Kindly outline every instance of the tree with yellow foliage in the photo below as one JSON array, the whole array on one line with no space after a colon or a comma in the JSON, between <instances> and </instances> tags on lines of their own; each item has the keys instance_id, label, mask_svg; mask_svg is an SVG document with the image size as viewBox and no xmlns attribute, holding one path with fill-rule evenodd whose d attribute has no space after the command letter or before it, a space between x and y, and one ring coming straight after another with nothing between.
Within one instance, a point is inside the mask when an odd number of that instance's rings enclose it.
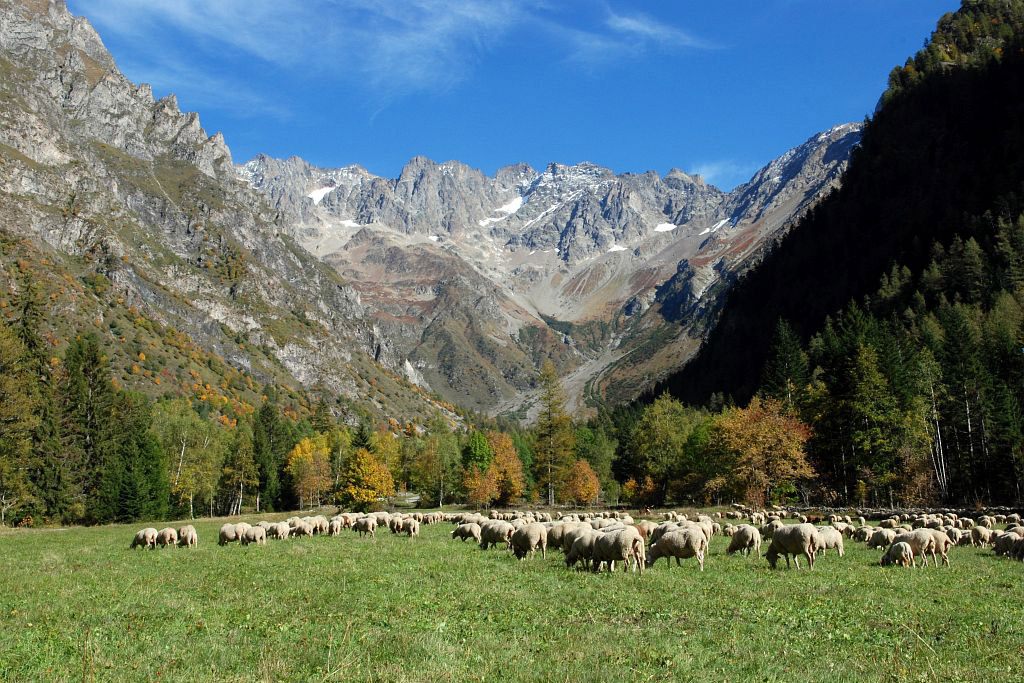
<instances>
[{"instance_id":1,"label":"tree with yellow foliage","mask_svg":"<svg viewBox=\"0 0 1024 683\"><path fill-rule=\"evenodd\" d=\"M488 468L488 475L494 481L496 488L496 494L495 498L499 504L507 505L522 497L525 490L525 479L523 466L513 439L507 434L500 432L490 431L484 434L493 454L492 460Z\"/></svg>"},{"instance_id":2,"label":"tree with yellow foliage","mask_svg":"<svg viewBox=\"0 0 1024 683\"><path fill-rule=\"evenodd\" d=\"M389 469L366 448L357 448L349 458L339 494L341 504L363 511L367 510L373 503L383 497L394 495L394 483Z\"/></svg>"},{"instance_id":3,"label":"tree with yellow foliage","mask_svg":"<svg viewBox=\"0 0 1024 683\"><path fill-rule=\"evenodd\" d=\"M732 491L752 504L763 505L771 500L772 491L801 479L813 478L815 474L804 453L804 446L810 436L810 428L798 419L788 414L779 400L754 397L747 408L735 408L728 410L717 418L712 428L710 445L724 456L726 478Z\"/></svg>"},{"instance_id":4,"label":"tree with yellow foliage","mask_svg":"<svg viewBox=\"0 0 1024 683\"><path fill-rule=\"evenodd\" d=\"M301 439L286 456L286 469L291 476L300 507L321 505L321 494L329 490L331 483L330 454L331 450L326 436L321 434Z\"/></svg>"},{"instance_id":5,"label":"tree with yellow foliage","mask_svg":"<svg viewBox=\"0 0 1024 683\"><path fill-rule=\"evenodd\" d=\"M565 483L565 487L561 494L562 498L572 501L577 504L592 504L596 501L600 491L600 481L593 469L585 460L576 460L570 469Z\"/></svg>"},{"instance_id":6,"label":"tree with yellow foliage","mask_svg":"<svg viewBox=\"0 0 1024 683\"><path fill-rule=\"evenodd\" d=\"M497 498L499 491L497 480L493 466L483 469L475 465L470 465L465 470L463 481L463 485L466 491L467 501L474 505L487 507Z\"/></svg>"}]
</instances>

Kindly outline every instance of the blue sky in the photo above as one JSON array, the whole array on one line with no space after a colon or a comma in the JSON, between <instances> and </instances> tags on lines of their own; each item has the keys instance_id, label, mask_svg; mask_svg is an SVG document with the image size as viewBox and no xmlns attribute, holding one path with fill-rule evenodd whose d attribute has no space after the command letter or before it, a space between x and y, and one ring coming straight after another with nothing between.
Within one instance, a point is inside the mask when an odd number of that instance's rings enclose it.
<instances>
[{"instance_id":1,"label":"blue sky","mask_svg":"<svg viewBox=\"0 0 1024 683\"><path fill-rule=\"evenodd\" d=\"M440 161L456 159L489 172L521 160L539 169L551 162L593 161L619 172L683 168L727 189L749 178L756 169L817 132L839 123L861 120L873 110L891 68L920 48L940 16L960 4L951 0L756 0L732 2L553 0L67 0L72 12L89 17L129 79L151 83L157 96L174 91L183 109L198 111L207 132L223 131L237 163L262 152L279 157L298 155L321 167L358 163L380 175L395 177L407 160L418 153Z\"/></svg>"}]
</instances>

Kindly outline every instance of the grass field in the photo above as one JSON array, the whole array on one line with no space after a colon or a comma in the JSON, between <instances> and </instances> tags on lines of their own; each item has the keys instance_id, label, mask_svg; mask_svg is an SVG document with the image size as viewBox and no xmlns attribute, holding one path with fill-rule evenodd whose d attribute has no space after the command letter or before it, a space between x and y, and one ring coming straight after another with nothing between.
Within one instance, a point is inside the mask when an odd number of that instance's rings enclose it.
<instances>
[{"instance_id":1,"label":"grass field","mask_svg":"<svg viewBox=\"0 0 1024 683\"><path fill-rule=\"evenodd\" d=\"M663 562L643 575L568 572L559 551L519 563L505 550L486 551L449 538L451 524L423 526L419 540L379 533L377 540L361 539L348 530L342 536L269 542L265 547L216 546L216 532L223 520L197 522L201 545L195 550L128 551L135 526L11 532L0 534L0 679L7 681L117 680L418 681L987 681L1024 681L1024 566L981 549L953 548L950 569L911 570L877 567L880 552L851 541L844 559L831 552L812 571L770 570L763 559L724 555L727 538L714 538L704 574L692 559L670 569Z\"/></svg>"}]
</instances>

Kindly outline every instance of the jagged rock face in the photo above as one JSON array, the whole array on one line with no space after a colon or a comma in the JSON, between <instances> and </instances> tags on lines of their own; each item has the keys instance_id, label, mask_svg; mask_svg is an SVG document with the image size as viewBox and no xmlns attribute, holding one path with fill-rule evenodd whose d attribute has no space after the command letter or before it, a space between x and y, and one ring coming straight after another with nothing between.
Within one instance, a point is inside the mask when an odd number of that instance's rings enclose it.
<instances>
[{"instance_id":1,"label":"jagged rock face","mask_svg":"<svg viewBox=\"0 0 1024 683\"><path fill-rule=\"evenodd\" d=\"M296 244L265 197L240 178L221 134L206 135L196 114L180 112L174 95L155 101L149 86L132 84L120 72L87 20L71 16L61 0L22 2L0 0L0 227L12 234L37 240L57 255L92 264L115 285L115 296L141 308L162 323L189 334L200 345L260 378L279 378L282 368L293 383L362 402L369 380L404 373L409 364L368 314L357 290ZM377 412L409 417L437 409L410 385L393 393L394 402L374 398ZM297 182L315 172L309 166L295 171L289 182ZM293 200L285 196L271 199L282 206Z\"/></svg>"},{"instance_id":2,"label":"jagged rock face","mask_svg":"<svg viewBox=\"0 0 1024 683\"><path fill-rule=\"evenodd\" d=\"M485 408L513 409L529 390L534 370L523 356L555 358L564 372L590 372L579 384L585 385L656 336L678 347L671 362L679 361L679 348L691 349L713 321L719 301L740 271L754 263L761 246L836 184L861 133L859 124L848 124L820 133L762 169L748 182L728 194L685 172L618 174L588 162L572 166L553 163L539 173L525 164L504 167L491 178L458 162L435 163L420 156L410 161L397 179L376 178L358 166L320 170L297 158L280 161L261 156L240 167L238 172L273 202L286 226L307 249L335 266L358 290L375 317L432 388L453 399ZM584 347L570 334L551 330L552 319L585 327L596 320L611 326L602 348ZM458 358L483 378L476 392L458 389L457 371L449 364L443 372L437 357ZM657 355L648 362L630 360L630 366L649 379L612 398L629 398L668 369ZM450 334L455 320L474 321L473 337ZM442 291L459 294L443 300Z\"/></svg>"}]
</instances>

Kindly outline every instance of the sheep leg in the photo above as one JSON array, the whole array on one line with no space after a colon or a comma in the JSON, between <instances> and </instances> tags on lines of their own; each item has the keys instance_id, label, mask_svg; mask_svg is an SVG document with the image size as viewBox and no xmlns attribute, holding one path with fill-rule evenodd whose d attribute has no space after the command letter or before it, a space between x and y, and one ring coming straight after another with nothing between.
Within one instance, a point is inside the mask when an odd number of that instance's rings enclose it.
<instances>
[{"instance_id":1,"label":"sheep leg","mask_svg":"<svg viewBox=\"0 0 1024 683\"><path fill-rule=\"evenodd\" d=\"M806 553L809 569L812 570L814 565L816 553L810 551Z\"/></svg>"},{"instance_id":2,"label":"sheep leg","mask_svg":"<svg viewBox=\"0 0 1024 683\"><path fill-rule=\"evenodd\" d=\"M704 569L704 553L702 552L698 552L696 556L697 556L698 561L700 570L702 573Z\"/></svg>"}]
</instances>

